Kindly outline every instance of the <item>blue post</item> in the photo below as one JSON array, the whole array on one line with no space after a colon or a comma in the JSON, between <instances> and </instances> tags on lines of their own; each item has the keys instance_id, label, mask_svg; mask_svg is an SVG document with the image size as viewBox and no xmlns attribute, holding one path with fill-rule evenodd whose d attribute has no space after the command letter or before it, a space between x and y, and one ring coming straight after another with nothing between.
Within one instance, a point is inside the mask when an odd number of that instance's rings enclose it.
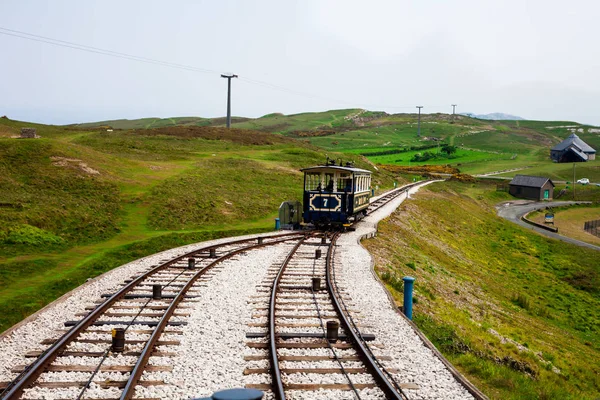
<instances>
[{"instance_id":1,"label":"blue post","mask_svg":"<svg viewBox=\"0 0 600 400\"><path fill-rule=\"evenodd\" d=\"M372 193L372 198L374 195L374 190L376 189L371 189Z\"/></svg>"},{"instance_id":2,"label":"blue post","mask_svg":"<svg viewBox=\"0 0 600 400\"><path fill-rule=\"evenodd\" d=\"M275 218L275 230L279 230L280 228L280 220L279 218Z\"/></svg>"},{"instance_id":3,"label":"blue post","mask_svg":"<svg viewBox=\"0 0 600 400\"><path fill-rule=\"evenodd\" d=\"M413 289L415 278L413 277L407 276L403 278L404 284L404 303L403 307L404 313L409 320L412 320L413 293Z\"/></svg>"}]
</instances>

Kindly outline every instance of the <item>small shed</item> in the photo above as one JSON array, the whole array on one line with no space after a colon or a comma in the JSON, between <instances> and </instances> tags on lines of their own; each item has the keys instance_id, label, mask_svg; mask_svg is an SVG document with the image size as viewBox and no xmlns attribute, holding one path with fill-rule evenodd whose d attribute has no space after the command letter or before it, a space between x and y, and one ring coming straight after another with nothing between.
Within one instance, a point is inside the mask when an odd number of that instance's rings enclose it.
<instances>
[{"instance_id":1,"label":"small shed","mask_svg":"<svg viewBox=\"0 0 600 400\"><path fill-rule=\"evenodd\" d=\"M509 184L509 193L514 196L519 198L537 200L552 200L553 196L554 185L550 178L545 177L521 175L516 175Z\"/></svg>"},{"instance_id":2,"label":"small shed","mask_svg":"<svg viewBox=\"0 0 600 400\"><path fill-rule=\"evenodd\" d=\"M298 228L300 224L302 216L302 204L298 201L287 201L282 203L279 208L279 218L282 229L288 230L292 230Z\"/></svg>"}]
</instances>

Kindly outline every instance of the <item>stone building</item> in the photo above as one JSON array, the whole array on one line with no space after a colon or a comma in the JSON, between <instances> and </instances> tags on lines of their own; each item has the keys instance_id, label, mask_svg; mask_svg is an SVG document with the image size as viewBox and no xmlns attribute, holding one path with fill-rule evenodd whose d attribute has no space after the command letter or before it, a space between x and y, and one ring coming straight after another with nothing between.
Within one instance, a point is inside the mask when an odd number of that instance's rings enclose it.
<instances>
[{"instance_id":1,"label":"stone building","mask_svg":"<svg viewBox=\"0 0 600 400\"><path fill-rule=\"evenodd\" d=\"M21 138L36 138L36 129L34 128L21 128Z\"/></svg>"}]
</instances>

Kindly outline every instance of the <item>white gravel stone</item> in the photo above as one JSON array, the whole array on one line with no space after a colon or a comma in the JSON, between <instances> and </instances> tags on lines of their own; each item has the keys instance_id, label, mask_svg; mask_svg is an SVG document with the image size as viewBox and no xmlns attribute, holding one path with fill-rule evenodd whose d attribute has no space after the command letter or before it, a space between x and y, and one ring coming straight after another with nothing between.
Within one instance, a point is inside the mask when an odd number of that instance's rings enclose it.
<instances>
[{"instance_id":1,"label":"white gravel stone","mask_svg":"<svg viewBox=\"0 0 600 400\"><path fill-rule=\"evenodd\" d=\"M18 375L10 371L14 365L28 364L33 360L23 357L27 352L43 350L49 346L39 344L43 340L49 338L56 338L60 336L59 330L65 329L63 323L68 320L77 320L81 318L76 314L86 312L85 307L92 305L101 298L102 293L111 293L122 287L124 281L147 270L163 261L188 253L196 249L229 241L230 237L183 246L158 253L132 262L110 271L73 290L19 324L3 333L0 337L0 381L9 381ZM48 394L53 390L40 389L40 393L47 393L33 396L39 398L54 398ZM84 344L79 350L101 349L101 345ZM254 264L259 264L257 268L266 270L266 266L261 266L259 257ZM117 320L130 321L131 318L123 318L111 317L110 320ZM246 235L235 239L241 239L255 237L260 235ZM64 394L74 391L65 389L55 392ZM279 232L272 232L261 236L266 237L279 234ZM143 317L142 320L157 320L151 318ZM245 271L241 265L238 270ZM74 344L73 349L80 346ZM37 389L33 389L32 393L36 393ZM145 329L137 327L131 329ZM181 316L181 320L187 320ZM254 283L250 286L254 288Z\"/></svg>"},{"instance_id":2,"label":"white gravel stone","mask_svg":"<svg viewBox=\"0 0 600 400\"><path fill-rule=\"evenodd\" d=\"M165 389L162 398L184 398L208 396L218 390L234 387L243 387L245 383L243 372L246 365L243 355L248 353L245 343L245 332L255 329L247 327L254 305L246 301L256 293L256 287L266 275L269 266L277 261L281 262L283 256L291 249L292 245L285 245L272 248L268 247L249 253L235 261L224 263L225 268L213 277L209 286L199 294L198 303L187 321L178 351L179 355L173 362L174 368L170 380L178 384ZM142 391L151 397L157 397L149 386Z\"/></svg>"},{"instance_id":3,"label":"white gravel stone","mask_svg":"<svg viewBox=\"0 0 600 400\"><path fill-rule=\"evenodd\" d=\"M370 255L358 242L362 236L375 234L377 222L391 214L408 196L402 195L362 220L356 227L356 231L342 235L337 243L336 256L336 264L344 267L336 270L338 284L345 286L357 309L361 310L363 323L372 327L363 331L375 334L378 341L386 347L380 351L392 357L393 362L386 362L387 367L399 369L394 378L400 383L417 383L419 390L404 390L410 399L473 399L472 395L454 378L444 365L414 332L412 328L397 312L392 306L384 288L375 277L373 269L373 261ZM411 195L419 189L415 188L410 190Z\"/></svg>"}]
</instances>

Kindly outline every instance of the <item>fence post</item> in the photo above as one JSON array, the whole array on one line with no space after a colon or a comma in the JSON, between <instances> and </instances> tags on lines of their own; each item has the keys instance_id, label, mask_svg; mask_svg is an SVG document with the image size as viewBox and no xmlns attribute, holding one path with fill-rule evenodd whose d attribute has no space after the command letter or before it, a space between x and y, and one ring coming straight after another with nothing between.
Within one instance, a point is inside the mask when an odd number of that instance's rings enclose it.
<instances>
[{"instance_id":1,"label":"fence post","mask_svg":"<svg viewBox=\"0 0 600 400\"><path fill-rule=\"evenodd\" d=\"M403 309L404 313L409 320L412 320L413 296L413 289L415 278L410 276L403 277L404 284Z\"/></svg>"}]
</instances>

